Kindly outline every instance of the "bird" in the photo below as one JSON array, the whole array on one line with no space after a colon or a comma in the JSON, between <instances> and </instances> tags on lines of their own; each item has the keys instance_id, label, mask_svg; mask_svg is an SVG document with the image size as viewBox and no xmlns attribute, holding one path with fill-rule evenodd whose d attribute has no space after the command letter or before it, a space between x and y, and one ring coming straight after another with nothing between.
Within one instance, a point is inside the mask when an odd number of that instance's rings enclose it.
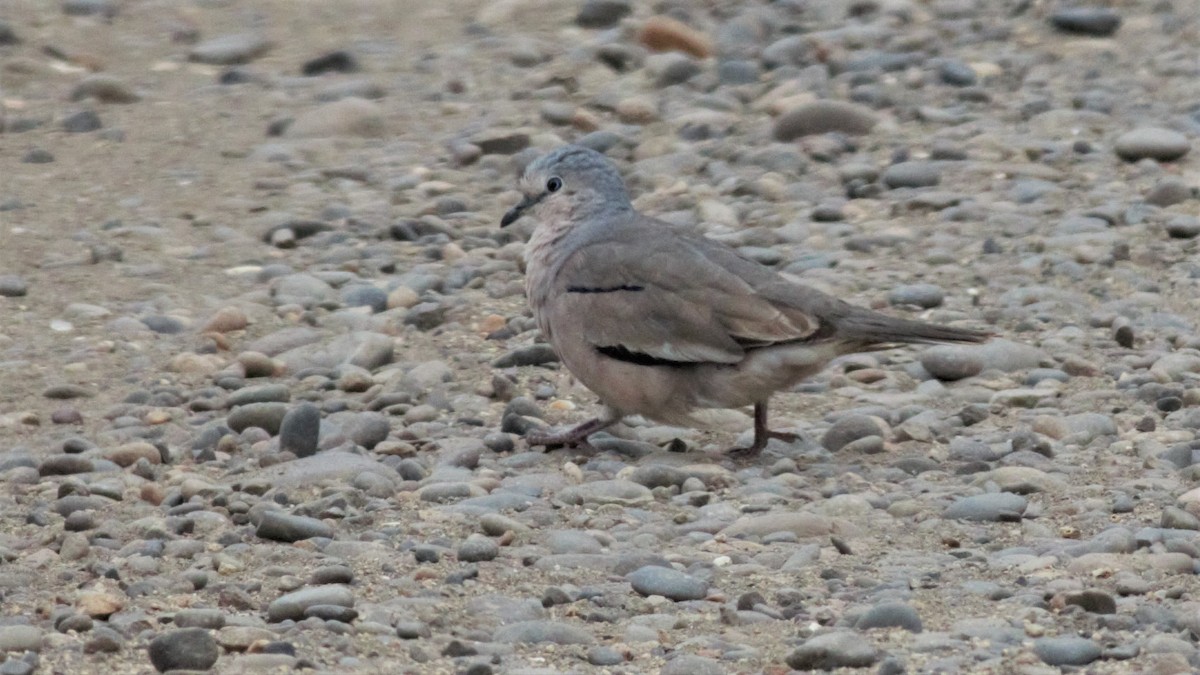
<instances>
[{"instance_id":1,"label":"bird","mask_svg":"<svg viewBox=\"0 0 1200 675\"><path fill-rule=\"evenodd\" d=\"M769 429L768 412L769 397L814 375L839 356L907 343L974 343L986 341L992 333L895 317L851 304L792 279L695 230L638 213L618 167L600 151L566 143L530 161L519 178L520 201L503 215L499 225L506 228L526 215L536 221L524 250L526 298L541 333L570 373L601 400L603 413L563 432L534 430L524 436L531 447L587 446L589 436L635 414L665 424L700 427L699 409L753 407L754 435L750 445L731 449L733 456L756 457L772 438L794 443L798 436Z\"/></svg>"}]
</instances>

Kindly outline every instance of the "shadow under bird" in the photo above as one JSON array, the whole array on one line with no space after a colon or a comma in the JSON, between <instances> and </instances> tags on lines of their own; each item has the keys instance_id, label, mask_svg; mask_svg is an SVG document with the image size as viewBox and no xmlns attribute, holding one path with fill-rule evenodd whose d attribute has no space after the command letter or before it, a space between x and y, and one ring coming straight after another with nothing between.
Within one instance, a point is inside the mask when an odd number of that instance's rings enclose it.
<instances>
[{"instance_id":1,"label":"shadow under bird","mask_svg":"<svg viewBox=\"0 0 1200 675\"><path fill-rule=\"evenodd\" d=\"M586 444L588 436L634 413L666 424L702 426L692 414L698 409L754 406L754 439L750 445L732 452L753 457L773 438L790 441L797 437L768 429L767 404L770 396L815 374L836 357L902 343L985 342L991 333L893 317L850 304L788 278L699 233L636 212L617 167L602 153L566 144L531 162L518 183L524 198L501 218L503 228L528 215L537 222L525 250L527 298L540 330L570 372L603 401L605 413L564 432L527 434L530 445L554 446Z\"/></svg>"}]
</instances>

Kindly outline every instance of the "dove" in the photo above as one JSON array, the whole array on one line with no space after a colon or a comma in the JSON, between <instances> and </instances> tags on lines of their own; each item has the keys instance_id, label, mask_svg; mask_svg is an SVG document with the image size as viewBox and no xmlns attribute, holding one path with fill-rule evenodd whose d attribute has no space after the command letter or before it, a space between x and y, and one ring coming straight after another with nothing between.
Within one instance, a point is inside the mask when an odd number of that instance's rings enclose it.
<instances>
[{"instance_id":1,"label":"dove","mask_svg":"<svg viewBox=\"0 0 1200 675\"><path fill-rule=\"evenodd\" d=\"M792 442L798 437L768 428L769 397L818 373L835 357L906 343L973 343L988 340L989 332L898 318L847 303L783 275L694 230L644 215L636 211L618 168L605 155L584 147L564 144L529 163L518 181L522 200L503 215L501 228L527 216L536 222L524 251L526 296L539 330L571 374L602 401L604 413L563 432L534 431L525 436L530 446L586 446L588 437L630 415L678 426L704 426L695 414L699 409L753 407L754 433L752 444L730 451L747 458L759 454L772 438Z\"/></svg>"}]
</instances>

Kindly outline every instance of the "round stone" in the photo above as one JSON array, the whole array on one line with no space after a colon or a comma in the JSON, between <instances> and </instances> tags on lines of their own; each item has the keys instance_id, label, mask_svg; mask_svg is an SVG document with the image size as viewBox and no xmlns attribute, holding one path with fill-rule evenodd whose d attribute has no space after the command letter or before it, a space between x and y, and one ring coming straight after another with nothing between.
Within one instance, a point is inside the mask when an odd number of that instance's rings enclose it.
<instances>
[{"instance_id":1,"label":"round stone","mask_svg":"<svg viewBox=\"0 0 1200 675\"><path fill-rule=\"evenodd\" d=\"M175 670L194 670L203 671L211 669L217 662L219 655L218 645L208 630L201 628L186 628L168 632L154 638L149 645L149 657L153 666L160 672Z\"/></svg>"},{"instance_id":2,"label":"round stone","mask_svg":"<svg viewBox=\"0 0 1200 675\"><path fill-rule=\"evenodd\" d=\"M1190 141L1181 133L1173 130L1155 127L1142 127L1126 132L1117 138L1114 148L1117 155L1125 161L1132 162L1147 158L1162 161L1171 161L1183 157L1190 149Z\"/></svg>"}]
</instances>

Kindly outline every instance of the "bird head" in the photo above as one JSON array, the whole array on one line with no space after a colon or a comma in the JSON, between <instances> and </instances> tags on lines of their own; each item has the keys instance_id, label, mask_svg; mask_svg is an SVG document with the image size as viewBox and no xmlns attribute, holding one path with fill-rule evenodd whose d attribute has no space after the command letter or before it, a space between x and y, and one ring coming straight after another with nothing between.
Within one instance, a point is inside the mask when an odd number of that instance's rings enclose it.
<instances>
[{"instance_id":1,"label":"bird head","mask_svg":"<svg viewBox=\"0 0 1200 675\"><path fill-rule=\"evenodd\" d=\"M568 218L583 211L587 212L629 207L630 202L627 190L615 165L601 153L578 145L564 145L536 159L528 165L519 181L519 187L523 195L522 200L503 215L500 225L505 228L527 213L544 222L560 218Z\"/></svg>"}]
</instances>

